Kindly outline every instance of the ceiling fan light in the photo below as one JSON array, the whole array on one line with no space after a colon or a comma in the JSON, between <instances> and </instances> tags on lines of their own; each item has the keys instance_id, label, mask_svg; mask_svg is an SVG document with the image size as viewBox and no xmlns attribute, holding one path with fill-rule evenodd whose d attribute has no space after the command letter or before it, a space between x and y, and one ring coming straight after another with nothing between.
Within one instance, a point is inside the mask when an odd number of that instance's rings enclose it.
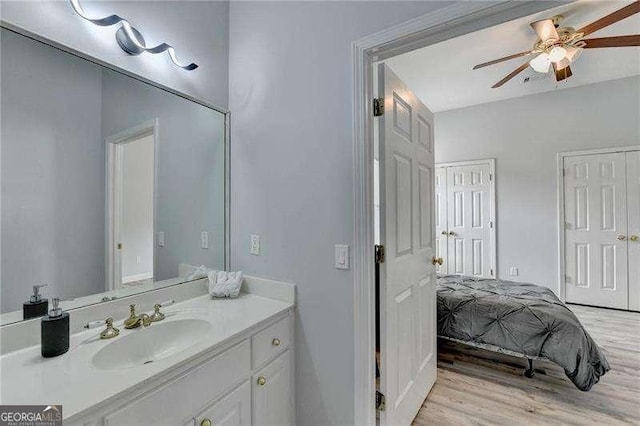
<instances>
[{"instance_id":1,"label":"ceiling fan light","mask_svg":"<svg viewBox=\"0 0 640 426\"><path fill-rule=\"evenodd\" d=\"M555 67L557 71L563 70L565 68L571 64L571 61L567 58L565 58L555 63Z\"/></svg>"},{"instance_id":2,"label":"ceiling fan light","mask_svg":"<svg viewBox=\"0 0 640 426\"><path fill-rule=\"evenodd\" d=\"M567 50L566 57L570 62L572 62L576 60L580 55L581 54L583 49L578 47L570 46L569 46L565 49Z\"/></svg>"},{"instance_id":3,"label":"ceiling fan light","mask_svg":"<svg viewBox=\"0 0 640 426\"><path fill-rule=\"evenodd\" d=\"M565 58L567 53L566 49L560 46L554 46L549 52L549 60L552 62L558 62Z\"/></svg>"},{"instance_id":4,"label":"ceiling fan light","mask_svg":"<svg viewBox=\"0 0 640 426\"><path fill-rule=\"evenodd\" d=\"M537 72L542 73L548 73L551 63L550 58L548 54L543 52L529 62L530 66Z\"/></svg>"}]
</instances>

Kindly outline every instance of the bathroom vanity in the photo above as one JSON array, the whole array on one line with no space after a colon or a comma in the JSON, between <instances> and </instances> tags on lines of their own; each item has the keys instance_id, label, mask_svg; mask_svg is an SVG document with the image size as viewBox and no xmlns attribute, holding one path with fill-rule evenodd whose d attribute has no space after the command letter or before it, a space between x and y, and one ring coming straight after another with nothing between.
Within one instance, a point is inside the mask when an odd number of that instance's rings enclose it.
<instances>
[{"instance_id":1,"label":"bathroom vanity","mask_svg":"<svg viewBox=\"0 0 640 426\"><path fill-rule=\"evenodd\" d=\"M238 299L211 300L208 295L199 296L162 309L167 318L149 326L128 330L122 327L122 319L113 323L120 331L119 336L109 339L99 339L101 327L73 334L69 352L54 359L41 358L39 345L4 354L0 359L2 374L2 404L63 404L64 425L288 425L294 423L293 362L293 286L269 281L269 287L286 286L277 299L243 292ZM249 279L253 285L260 286L260 279Z\"/></svg>"}]
</instances>

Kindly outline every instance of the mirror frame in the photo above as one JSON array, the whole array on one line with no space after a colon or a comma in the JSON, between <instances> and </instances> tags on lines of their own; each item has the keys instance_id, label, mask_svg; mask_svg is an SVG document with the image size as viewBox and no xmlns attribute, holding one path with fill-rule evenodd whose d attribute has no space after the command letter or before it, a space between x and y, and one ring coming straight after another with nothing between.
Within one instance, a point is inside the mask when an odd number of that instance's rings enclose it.
<instances>
[{"instance_id":1,"label":"mirror frame","mask_svg":"<svg viewBox=\"0 0 640 426\"><path fill-rule=\"evenodd\" d=\"M184 93L140 75L127 70L65 45L42 36L1 19L0 20L0 28L10 31L84 60L139 81L146 84L218 112L224 116L224 136L223 140L224 148L224 248L224 266L227 271L230 267L230 255L231 251L230 240L230 169L231 165L230 158L230 110L222 108L194 96ZM130 293L122 297L123 299L145 293L150 293L162 289L182 285L192 281L185 281L180 283ZM112 302L112 297L107 300L88 302L68 309L69 312L89 306ZM32 320L24 320L8 322L4 324L0 323L0 328ZM96 292L96 296L101 294Z\"/></svg>"}]
</instances>

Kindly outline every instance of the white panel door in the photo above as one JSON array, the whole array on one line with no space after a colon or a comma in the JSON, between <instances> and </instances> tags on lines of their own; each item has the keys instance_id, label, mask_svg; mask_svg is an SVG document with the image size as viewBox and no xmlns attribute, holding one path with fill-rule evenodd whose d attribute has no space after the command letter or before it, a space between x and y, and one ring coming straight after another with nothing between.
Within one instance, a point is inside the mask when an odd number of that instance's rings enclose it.
<instances>
[{"instance_id":1,"label":"white panel door","mask_svg":"<svg viewBox=\"0 0 640 426\"><path fill-rule=\"evenodd\" d=\"M442 265L436 265L436 272L442 274L446 274L448 270L448 258L447 254L448 234L448 219L447 210L448 206L447 199L447 172L446 167L436 167L435 178L435 204L434 208L435 214L435 244L435 256L443 259Z\"/></svg>"},{"instance_id":2,"label":"white panel door","mask_svg":"<svg viewBox=\"0 0 640 426\"><path fill-rule=\"evenodd\" d=\"M386 410L379 413L382 426L410 425L436 379L436 316L435 271L432 260L435 255L434 214L434 186L433 115L389 68L382 63L379 67L378 93L384 96L385 111L379 122L380 160L380 210L381 242L385 247L385 261L380 266L380 363L381 367L380 390L386 397Z\"/></svg>"},{"instance_id":3,"label":"white panel door","mask_svg":"<svg viewBox=\"0 0 640 426\"><path fill-rule=\"evenodd\" d=\"M625 153L613 153L567 157L564 161L565 241L565 279L566 301L576 303L623 309L628 309L627 224Z\"/></svg>"},{"instance_id":4,"label":"white panel door","mask_svg":"<svg viewBox=\"0 0 640 426\"><path fill-rule=\"evenodd\" d=\"M492 263L493 249L492 245L491 186L490 164L477 164L461 166L447 167L447 179L448 245L448 273L487 278L493 277Z\"/></svg>"},{"instance_id":5,"label":"white panel door","mask_svg":"<svg viewBox=\"0 0 640 426\"><path fill-rule=\"evenodd\" d=\"M628 263L629 307L630 310L640 311L640 151L626 153L627 183L628 235Z\"/></svg>"}]
</instances>

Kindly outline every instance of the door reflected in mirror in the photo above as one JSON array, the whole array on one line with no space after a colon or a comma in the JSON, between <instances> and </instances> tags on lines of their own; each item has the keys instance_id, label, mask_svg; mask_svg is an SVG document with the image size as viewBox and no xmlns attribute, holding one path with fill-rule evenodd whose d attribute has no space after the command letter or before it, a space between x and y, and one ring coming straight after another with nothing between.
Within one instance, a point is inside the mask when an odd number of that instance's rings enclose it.
<instances>
[{"instance_id":1,"label":"door reflected in mirror","mask_svg":"<svg viewBox=\"0 0 640 426\"><path fill-rule=\"evenodd\" d=\"M214 269L224 269L226 248L226 154L225 114L213 108L2 27L0 41L1 215L0 325L23 320L23 303L29 301L33 285L49 284L41 290L43 298L59 297L64 310L192 280L194 269L201 265Z\"/></svg>"}]
</instances>

